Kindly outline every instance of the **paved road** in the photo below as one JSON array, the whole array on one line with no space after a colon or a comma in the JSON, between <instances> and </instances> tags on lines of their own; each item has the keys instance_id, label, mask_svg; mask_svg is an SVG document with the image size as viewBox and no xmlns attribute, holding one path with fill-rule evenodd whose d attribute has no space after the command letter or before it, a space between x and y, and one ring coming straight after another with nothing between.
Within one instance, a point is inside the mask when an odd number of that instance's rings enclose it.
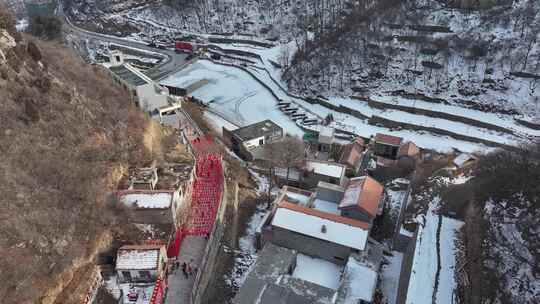
<instances>
[{"instance_id":1,"label":"paved road","mask_svg":"<svg viewBox=\"0 0 540 304\"><path fill-rule=\"evenodd\" d=\"M166 299L164 304L177 304L190 303L192 289L193 289L195 278L195 274L190 275L186 278L182 271L181 267L173 273L169 275L168 280L169 287ZM188 236L183 240L178 260L182 264L183 262L190 263L194 270L199 268L205 249L207 241L203 236Z\"/></svg>"},{"instance_id":2,"label":"paved road","mask_svg":"<svg viewBox=\"0 0 540 304\"><path fill-rule=\"evenodd\" d=\"M160 49L149 46L143 43L103 34L89 31L80 28L72 24L68 18L63 13L63 9L61 5L61 1L59 1L58 15L64 20L64 30L69 33L75 34L82 39L94 39L109 43L113 43L121 46L138 49L139 50L152 52L160 54L166 59L161 63L145 72L148 76L154 80L159 80L181 69L184 65L188 63L187 58L188 55L184 53L177 53L173 50L167 49Z\"/></svg>"}]
</instances>

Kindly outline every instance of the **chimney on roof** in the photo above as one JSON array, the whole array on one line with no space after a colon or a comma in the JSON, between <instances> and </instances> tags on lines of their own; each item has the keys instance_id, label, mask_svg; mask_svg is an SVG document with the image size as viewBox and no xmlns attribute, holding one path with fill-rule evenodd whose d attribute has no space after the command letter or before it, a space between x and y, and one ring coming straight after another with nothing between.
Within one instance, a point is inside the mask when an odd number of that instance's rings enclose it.
<instances>
[{"instance_id":1,"label":"chimney on roof","mask_svg":"<svg viewBox=\"0 0 540 304\"><path fill-rule=\"evenodd\" d=\"M326 225L322 225L321 230L322 233L326 233L327 231Z\"/></svg>"}]
</instances>

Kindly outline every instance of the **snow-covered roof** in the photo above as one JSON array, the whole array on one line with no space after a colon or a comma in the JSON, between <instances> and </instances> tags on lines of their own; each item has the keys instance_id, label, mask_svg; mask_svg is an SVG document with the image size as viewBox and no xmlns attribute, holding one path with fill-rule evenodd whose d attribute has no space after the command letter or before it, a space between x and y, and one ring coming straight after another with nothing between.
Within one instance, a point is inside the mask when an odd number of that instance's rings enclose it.
<instances>
[{"instance_id":1,"label":"snow-covered roof","mask_svg":"<svg viewBox=\"0 0 540 304\"><path fill-rule=\"evenodd\" d=\"M354 304L359 302L360 299L368 302L372 302L377 284L378 275L376 271L375 271L367 265L358 261L351 257L348 261L345 267L345 278L343 284L346 291L343 304Z\"/></svg>"},{"instance_id":2,"label":"snow-covered roof","mask_svg":"<svg viewBox=\"0 0 540 304\"><path fill-rule=\"evenodd\" d=\"M302 254L298 254L296 260L296 266L293 272L292 276L310 282L335 290L339 287L341 274L341 267L328 261L312 257Z\"/></svg>"},{"instance_id":3,"label":"snow-covered roof","mask_svg":"<svg viewBox=\"0 0 540 304\"><path fill-rule=\"evenodd\" d=\"M287 197L292 200L297 201L302 205L307 205L311 197L312 193L312 192L293 187L289 186L285 186L283 189L284 192Z\"/></svg>"},{"instance_id":4,"label":"snow-covered roof","mask_svg":"<svg viewBox=\"0 0 540 304\"><path fill-rule=\"evenodd\" d=\"M161 245L134 245L130 246L123 246L117 251L116 269L123 270L121 269L130 270L152 270L158 268Z\"/></svg>"},{"instance_id":5,"label":"snow-covered roof","mask_svg":"<svg viewBox=\"0 0 540 304\"><path fill-rule=\"evenodd\" d=\"M338 204L336 203L320 199L315 199L313 202L313 208L322 211L338 215L342 212L338 209Z\"/></svg>"},{"instance_id":6,"label":"snow-covered roof","mask_svg":"<svg viewBox=\"0 0 540 304\"><path fill-rule=\"evenodd\" d=\"M382 185L372 178L368 176L364 176L351 179L347 187L342 200L339 205L340 208L346 208L356 206L364 210L373 217L377 215L380 205L382 196L384 189Z\"/></svg>"},{"instance_id":7,"label":"snow-covered roof","mask_svg":"<svg viewBox=\"0 0 540 304\"><path fill-rule=\"evenodd\" d=\"M163 209L170 208L173 196L171 192L142 192L138 193L132 193L122 194L120 199L126 206L138 208Z\"/></svg>"},{"instance_id":8,"label":"snow-covered roof","mask_svg":"<svg viewBox=\"0 0 540 304\"><path fill-rule=\"evenodd\" d=\"M369 224L364 222L309 208L282 201L279 204L272 221L272 226L281 228L312 237L359 250L365 249L369 231Z\"/></svg>"},{"instance_id":9,"label":"snow-covered roof","mask_svg":"<svg viewBox=\"0 0 540 304\"><path fill-rule=\"evenodd\" d=\"M319 130L319 134L318 139L319 143L328 144L332 144L334 135L334 128L323 126L321 126Z\"/></svg>"},{"instance_id":10,"label":"snow-covered roof","mask_svg":"<svg viewBox=\"0 0 540 304\"><path fill-rule=\"evenodd\" d=\"M345 171L345 166L340 164L336 163L321 161L310 160L306 162L306 170L311 171L317 174L337 178L342 178Z\"/></svg>"}]
</instances>

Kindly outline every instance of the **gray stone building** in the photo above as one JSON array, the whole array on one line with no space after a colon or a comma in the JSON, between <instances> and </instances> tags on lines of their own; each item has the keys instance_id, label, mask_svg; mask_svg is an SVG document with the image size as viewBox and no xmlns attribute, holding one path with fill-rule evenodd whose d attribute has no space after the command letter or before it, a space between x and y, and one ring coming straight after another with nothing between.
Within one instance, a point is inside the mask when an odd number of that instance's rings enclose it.
<instances>
[{"instance_id":1,"label":"gray stone building","mask_svg":"<svg viewBox=\"0 0 540 304\"><path fill-rule=\"evenodd\" d=\"M342 199L339 204L339 208L343 216L356 219L362 221L371 223L375 218L382 213L383 207L383 198L384 190L383 186L374 179L368 176L362 176L350 180L347 186Z\"/></svg>"},{"instance_id":2,"label":"gray stone building","mask_svg":"<svg viewBox=\"0 0 540 304\"><path fill-rule=\"evenodd\" d=\"M246 160L252 160L261 156L261 148L266 144L280 140L283 136L283 129L278 125L270 120L265 120L260 122L230 131L224 127L222 131L224 140L236 154Z\"/></svg>"},{"instance_id":3,"label":"gray stone building","mask_svg":"<svg viewBox=\"0 0 540 304\"><path fill-rule=\"evenodd\" d=\"M264 225L260 230L260 245L264 246L267 242L271 242L282 247L293 249L308 255L326 260L336 264L344 264L352 253L357 253L365 250L369 233L369 224L332 213L319 210L292 202L285 194L276 206L269 218L265 219Z\"/></svg>"},{"instance_id":4,"label":"gray stone building","mask_svg":"<svg viewBox=\"0 0 540 304\"><path fill-rule=\"evenodd\" d=\"M301 183L305 188L311 189L316 187L320 181L342 186L346 183L346 179L345 175L346 171L346 166L335 162L324 161L314 160L307 160L302 170Z\"/></svg>"}]
</instances>

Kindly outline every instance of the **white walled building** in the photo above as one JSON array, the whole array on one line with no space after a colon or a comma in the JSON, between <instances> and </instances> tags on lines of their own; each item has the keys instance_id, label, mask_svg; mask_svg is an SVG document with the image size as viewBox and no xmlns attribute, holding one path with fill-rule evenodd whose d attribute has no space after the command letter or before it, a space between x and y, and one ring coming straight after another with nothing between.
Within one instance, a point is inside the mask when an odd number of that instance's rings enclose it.
<instances>
[{"instance_id":1,"label":"white walled building","mask_svg":"<svg viewBox=\"0 0 540 304\"><path fill-rule=\"evenodd\" d=\"M150 283L154 282L161 277L165 270L167 257L166 249L164 245L127 245L120 247L117 253L116 268L117 278L119 283Z\"/></svg>"}]
</instances>

